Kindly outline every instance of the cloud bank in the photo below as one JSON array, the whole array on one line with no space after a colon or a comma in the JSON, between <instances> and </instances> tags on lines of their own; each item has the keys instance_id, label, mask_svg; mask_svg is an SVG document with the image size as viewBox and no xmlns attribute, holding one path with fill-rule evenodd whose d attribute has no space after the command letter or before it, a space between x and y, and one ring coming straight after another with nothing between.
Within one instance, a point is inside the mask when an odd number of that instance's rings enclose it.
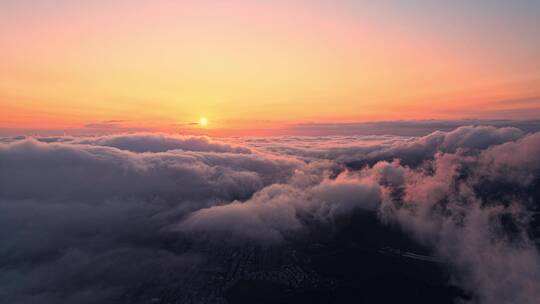
<instances>
[{"instance_id":1,"label":"cloud bank","mask_svg":"<svg viewBox=\"0 0 540 304\"><path fill-rule=\"evenodd\" d=\"M356 211L374 213L385 225L393 225L443 259L451 270L453 283L472 293L472 303L534 303L540 296L539 216L540 188L540 133L530 133L513 127L465 126L451 131L437 131L421 137L385 136L342 136L209 139L204 137L184 137L145 133L90 137L14 138L0 142L0 297L12 303L115 303L142 284L160 287L188 282L190 272L208 268L211 263L195 243L218 241L227 246L257 243L273 246L294 241L309 233L317 225L332 227L352 218Z\"/></svg>"}]
</instances>

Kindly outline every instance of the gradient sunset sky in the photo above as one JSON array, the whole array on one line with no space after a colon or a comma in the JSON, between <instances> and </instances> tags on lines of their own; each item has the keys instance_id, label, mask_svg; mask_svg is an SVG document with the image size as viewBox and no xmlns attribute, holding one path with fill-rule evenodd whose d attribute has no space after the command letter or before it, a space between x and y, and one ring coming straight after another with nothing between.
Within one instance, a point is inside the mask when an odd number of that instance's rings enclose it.
<instances>
[{"instance_id":1,"label":"gradient sunset sky","mask_svg":"<svg viewBox=\"0 0 540 304\"><path fill-rule=\"evenodd\" d=\"M277 130L289 124L308 123L344 123L387 120L460 119L540 119L540 0L502 1L419 1L152 1L0 0L0 128L5 133L28 133L54 130L111 129L220 134L257 134L261 130ZM208 117L208 127L196 125L201 117Z\"/></svg>"}]
</instances>

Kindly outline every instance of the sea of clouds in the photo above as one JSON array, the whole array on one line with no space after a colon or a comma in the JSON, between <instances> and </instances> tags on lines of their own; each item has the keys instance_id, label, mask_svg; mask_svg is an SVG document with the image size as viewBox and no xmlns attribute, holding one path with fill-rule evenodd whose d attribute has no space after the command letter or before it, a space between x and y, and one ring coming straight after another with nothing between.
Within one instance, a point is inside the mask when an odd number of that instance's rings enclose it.
<instances>
[{"instance_id":1,"label":"sea of clouds","mask_svg":"<svg viewBox=\"0 0 540 304\"><path fill-rule=\"evenodd\" d=\"M236 245L249 242L277 245L306 233L312 224L334 225L355 210L374 212L383 224L395 225L419 243L430 248L450 266L453 283L473 293L472 301L480 303L536 303L540 297L540 217L540 133L528 132L513 127L463 126L451 131L436 131L424 136L372 136L252 137L216 139L148 133L125 134L90 137L5 137L0 142L0 298L7 303L106 303L143 281L166 282L169 271L184 272L205 265L205 255L184 249L186 241L218 239Z\"/></svg>"}]
</instances>

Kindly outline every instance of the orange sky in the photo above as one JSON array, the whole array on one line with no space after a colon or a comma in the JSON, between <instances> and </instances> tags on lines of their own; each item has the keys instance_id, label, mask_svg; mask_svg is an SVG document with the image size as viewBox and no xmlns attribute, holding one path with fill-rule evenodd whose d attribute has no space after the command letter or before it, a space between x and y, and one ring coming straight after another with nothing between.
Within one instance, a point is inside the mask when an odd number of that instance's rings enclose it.
<instances>
[{"instance_id":1,"label":"orange sky","mask_svg":"<svg viewBox=\"0 0 540 304\"><path fill-rule=\"evenodd\" d=\"M19 130L68 130L112 127L125 130L146 129L164 131L240 135L278 129L288 124L311 122L349 122L379 120L414 119L500 118L522 119L540 118L540 5L533 1L478 1L474 5L461 0L456 4L428 4L424 1L399 1L383 4L379 1L293 1L290 5L282 1L47 1L0 1L0 128ZM205 129L195 124L203 115L211 122Z\"/></svg>"}]
</instances>

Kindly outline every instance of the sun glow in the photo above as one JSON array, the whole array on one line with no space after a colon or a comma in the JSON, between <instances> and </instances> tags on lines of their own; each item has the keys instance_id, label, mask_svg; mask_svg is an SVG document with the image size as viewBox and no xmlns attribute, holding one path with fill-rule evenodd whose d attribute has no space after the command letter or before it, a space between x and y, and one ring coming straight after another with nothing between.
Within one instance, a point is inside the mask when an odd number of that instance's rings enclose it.
<instances>
[{"instance_id":1,"label":"sun glow","mask_svg":"<svg viewBox=\"0 0 540 304\"><path fill-rule=\"evenodd\" d=\"M205 127L207 126L209 122L207 118L205 117L201 117L199 120L199 124L201 127Z\"/></svg>"}]
</instances>

